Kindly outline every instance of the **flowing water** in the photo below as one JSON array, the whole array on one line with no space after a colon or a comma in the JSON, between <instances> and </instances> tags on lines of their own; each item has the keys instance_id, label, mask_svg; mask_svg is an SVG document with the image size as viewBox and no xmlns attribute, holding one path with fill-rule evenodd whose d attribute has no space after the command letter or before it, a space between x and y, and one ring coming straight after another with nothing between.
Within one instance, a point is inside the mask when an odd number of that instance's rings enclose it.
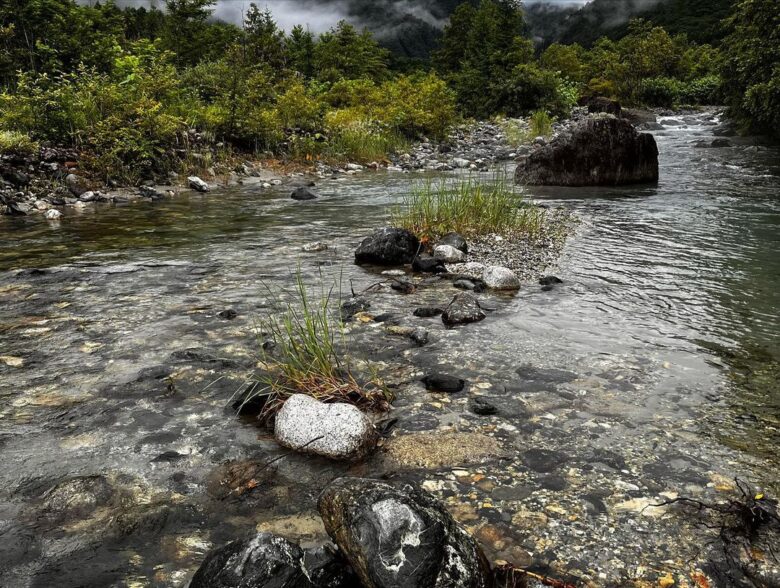
<instances>
[{"instance_id":1,"label":"flowing water","mask_svg":"<svg viewBox=\"0 0 780 588\"><path fill-rule=\"evenodd\" d=\"M343 474L408 478L424 482L479 539L490 557L588 579L595 585L624 585L628 578L656 578L667 571L684 575L709 559L702 530L679 513L645 508L662 498L684 494L709 499L728 491L735 476L780 495L780 367L780 150L766 147L694 148L693 141L711 138L711 126L700 120L658 132L662 176L658 185L609 189L533 189L528 192L539 203L571 209L581 220L554 272L565 282L550 293L528 283L515 298L484 296L495 309L484 322L449 331L436 319L412 318L411 309L424 302L446 302L455 290L437 286L406 297L384 290L372 296L372 312L390 312L402 324L426 326L432 341L421 349L384 333L380 324L350 325L367 358L397 372L396 436L442 431L495 437L502 453L484 463L423 469L377 459L352 467L296 454L265 466L282 453L267 430L232 414L229 397L250 375L257 358L256 322L273 303L274 291L291 286L297 264L305 275L339 279L343 289L361 290L381 278L350 263L355 245L367 231L386 222L388 209L410 188L410 175L372 173L321 182L319 202L295 203L286 194L245 187L69 213L55 225L39 217L0 218L0 586L184 586L207 550L259 527L308 543L324 537L315 509L317 493L327 481ZM431 368L468 379L468 392L444 398L426 392L414 381ZM501 408L497 417L479 417L468 412L467 397L480 394ZM318 239L331 245L325 253L303 254L301 245ZM217 316L228 308L239 313L233 321Z\"/></svg>"}]
</instances>

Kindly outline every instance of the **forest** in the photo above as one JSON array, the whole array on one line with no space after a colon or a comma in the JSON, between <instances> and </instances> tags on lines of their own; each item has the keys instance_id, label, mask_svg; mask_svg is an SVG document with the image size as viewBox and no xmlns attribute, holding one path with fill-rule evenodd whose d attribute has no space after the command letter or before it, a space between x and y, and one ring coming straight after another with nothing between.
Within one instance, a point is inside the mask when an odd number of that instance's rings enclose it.
<instances>
[{"instance_id":1,"label":"forest","mask_svg":"<svg viewBox=\"0 0 780 588\"><path fill-rule=\"evenodd\" d=\"M452 124L464 118L516 117L538 111L564 118L582 96L601 95L632 105L672 107L724 103L745 130L777 129L780 110L779 15L773 0L741 0L723 25L726 35L714 44L697 43L684 33L674 34L648 20L634 19L620 39L604 37L589 45L553 43L542 50L531 41L522 7L513 0L488 0L460 5L452 14L430 59L412 62L398 58L367 32L344 21L321 35L298 26L287 32L278 27L271 12L252 4L241 27L212 19L212 0L167 0L164 10L117 6L111 1L88 6L69 0L5 0L0 7L0 126L3 150L32 150L42 143L81 149L94 173L133 182L143 168L158 174L173 169L185 158L193 137L224 149L302 159L375 160L421 137L442 137Z\"/></svg>"}]
</instances>

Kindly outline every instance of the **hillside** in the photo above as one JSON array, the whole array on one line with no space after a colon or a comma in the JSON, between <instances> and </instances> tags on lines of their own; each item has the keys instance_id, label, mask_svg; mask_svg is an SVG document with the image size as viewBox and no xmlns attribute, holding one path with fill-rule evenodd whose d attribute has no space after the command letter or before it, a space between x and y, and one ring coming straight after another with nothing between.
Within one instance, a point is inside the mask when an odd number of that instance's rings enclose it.
<instances>
[{"instance_id":1,"label":"hillside","mask_svg":"<svg viewBox=\"0 0 780 588\"><path fill-rule=\"evenodd\" d=\"M663 0L648 7L647 0L595 0L580 9L558 9L552 5L543 3L526 6L527 17L532 34L540 45L548 45L553 42L579 43L587 47L603 36L619 38L625 34L629 20L633 18L644 18L667 29L672 34L687 34L691 40L701 43L716 43L722 36L720 23L728 15L734 0Z\"/></svg>"}]
</instances>

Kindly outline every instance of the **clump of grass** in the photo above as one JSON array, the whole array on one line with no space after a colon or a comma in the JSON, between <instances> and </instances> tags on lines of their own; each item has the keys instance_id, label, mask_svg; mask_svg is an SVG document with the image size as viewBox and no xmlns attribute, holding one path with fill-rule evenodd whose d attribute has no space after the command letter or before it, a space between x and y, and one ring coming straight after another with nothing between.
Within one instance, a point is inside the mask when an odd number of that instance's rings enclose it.
<instances>
[{"instance_id":1,"label":"clump of grass","mask_svg":"<svg viewBox=\"0 0 780 588\"><path fill-rule=\"evenodd\" d=\"M38 143L31 139L27 134L13 131L0 130L0 154L5 155L33 155L38 152L39 148Z\"/></svg>"},{"instance_id":2,"label":"clump of grass","mask_svg":"<svg viewBox=\"0 0 780 588\"><path fill-rule=\"evenodd\" d=\"M502 127L507 143L514 147L518 147L529 142L534 138L530 136L530 131L526 122L520 119L508 119L500 122Z\"/></svg>"},{"instance_id":3,"label":"clump of grass","mask_svg":"<svg viewBox=\"0 0 780 588\"><path fill-rule=\"evenodd\" d=\"M390 154L406 150L409 146L409 141L403 137L400 133L387 129L376 128L369 124L360 122L344 126L335 130L326 149L326 156L330 158L366 163L384 159Z\"/></svg>"},{"instance_id":4,"label":"clump of grass","mask_svg":"<svg viewBox=\"0 0 780 588\"><path fill-rule=\"evenodd\" d=\"M279 312L265 316L258 325L261 338L259 342L263 357L264 371L257 381L252 382L251 392L244 397L244 403L263 398L264 402L259 417L263 422L272 418L290 396L300 393L309 395L323 402L348 402L368 411L387 410L391 398L387 390L375 375L363 380L354 372L347 358L343 323L338 312L339 299L333 297L333 289L326 291L323 286L319 302L312 300L299 270L297 270L292 300L281 301L277 295Z\"/></svg>"},{"instance_id":5,"label":"clump of grass","mask_svg":"<svg viewBox=\"0 0 780 588\"><path fill-rule=\"evenodd\" d=\"M530 134L532 138L540 136L547 137L551 135L553 130L552 127L553 119L545 110L536 110L531 116L529 121L530 125Z\"/></svg>"},{"instance_id":6,"label":"clump of grass","mask_svg":"<svg viewBox=\"0 0 780 588\"><path fill-rule=\"evenodd\" d=\"M448 232L455 231L466 237L475 237L490 234L513 236L533 236L541 231L544 221L544 212L528 203L504 174L487 181L476 179L472 177L447 179L427 182L413 186L411 192L391 214L393 225L410 230L425 242L435 241Z\"/></svg>"}]
</instances>

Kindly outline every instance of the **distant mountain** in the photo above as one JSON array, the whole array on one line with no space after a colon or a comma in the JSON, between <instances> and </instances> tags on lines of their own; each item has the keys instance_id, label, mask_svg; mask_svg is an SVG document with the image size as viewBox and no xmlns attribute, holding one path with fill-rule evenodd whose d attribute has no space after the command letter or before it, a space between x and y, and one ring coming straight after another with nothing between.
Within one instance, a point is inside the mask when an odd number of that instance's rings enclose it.
<instances>
[{"instance_id":1,"label":"distant mountain","mask_svg":"<svg viewBox=\"0 0 780 588\"><path fill-rule=\"evenodd\" d=\"M617 40L626 33L628 22L634 18L643 18L663 27L672 34L686 33L690 40L701 43L715 43L723 36L721 21L728 16L735 0L594 0L580 8L568 8L560 9L551 4L542 3L526 5L526 15L531 33L540 45L545 46L553 42L570 43L576 42L588 47L603 35Z\"/></svg>"}]
</instances>

